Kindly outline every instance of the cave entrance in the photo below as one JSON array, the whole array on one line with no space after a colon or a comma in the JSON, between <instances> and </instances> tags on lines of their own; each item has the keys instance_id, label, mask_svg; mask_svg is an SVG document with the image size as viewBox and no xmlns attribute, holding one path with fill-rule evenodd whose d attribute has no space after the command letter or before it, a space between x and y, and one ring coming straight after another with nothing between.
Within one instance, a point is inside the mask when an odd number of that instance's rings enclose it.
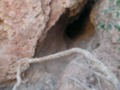
<instances>
[{"instance_id":1,"label":"cave entrance","mask_svg":"<svg viewBox=\"0 0 120 90\"><path fill-rule=\"evenodd\" d=\"M73 22L69 24L69 22L65 30L64 31L65 36L69 38L70 39L74 39L80 36L83 37L87 37L88 36L89 37L88 33L89 34L93 34L94 32L94 31L89 31L92 29L93 30L94 28L94 27L90 21L90 14L92 10L92 8L93 8L95 4L98 0L88 0L82 11L80 13L78 19Z\"/></svg>"},{"instance_id":2,"label":"cave entrance","mask_svg":"<svg viewBox=\"0 0 120 90\"><path fill-rule=\"evenodd\" d=\"M93 25L90 20L90 15L91 11L97 0L87 0L87 2L82 11L82 12L78 13L80 14L73 17L69 17L69 12L64 13L52 28L48 31L47 36L42 43L38 41L35 53L35 56L33 57L40 57L52 54L65 50L76 47L84 48L85 49L87 48L88 40L91 37L95 34L95 30ZM83 39L84 42L85 40L85 43L81 43Z\"/></svg>"}]
</instances>

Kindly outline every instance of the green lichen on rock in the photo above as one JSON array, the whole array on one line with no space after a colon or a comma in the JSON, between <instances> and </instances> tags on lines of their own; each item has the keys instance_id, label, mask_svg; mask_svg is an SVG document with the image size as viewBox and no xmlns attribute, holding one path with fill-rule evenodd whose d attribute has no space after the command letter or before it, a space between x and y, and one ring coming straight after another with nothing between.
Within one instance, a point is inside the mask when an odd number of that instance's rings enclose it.
<instances>
[{"instance_id":1,"label":"green lichen on rock","mask_svg":"<svg viewBox=\"0 0 120 90\"><path fill-rule=\"evenodd\" d=\"M104 0L106 1L103 0L102 4L99 6L103 8L98 12L102 12L100 13L99 14L98 18L95 19L98 20L97 25L97 30L102 30L108 33L109 34L111 34L111 37L114 43L114 40L116 44L119 44L120 42L120 0ZM120 51L120 47L118 45L116 49L118 51ZM104 3L106 5L103 5L103 1ZM98 19L99 17L99 21Z\"/></svg>"},{"instance_id":2,"label":"green lichen on rock","mask_svg":"<svg viewBox=\"0 0 120 90\"><path fill-rule=\"evenodd\" d=\"M117 7L119 7L120 9L120 0L117 0L116 3Z\"/></svg>"},{"instance_id":3,"label":"green lichen on rock","mask_svg":"<svg viewBox=\"0 0 120 90\"><path fill-rule=\"evenodd\" d=\"M120 25L114 25L114 26L120 33Z\"/></svg>"},{"instance_id":4,"label":"green lichen on rock","mask_svg":"<svg viewBox=\"0 0 120 90\"><path fill-rule=\"evenodd\" d=\"M106 21L101 23L101 21L103 21L102 19L99 24L99 27L101 27L101 29L108 30L109 29L110 30L114 28L115 29L119 31L120 31L120 19L119 21L120 17L120 0L108 0L109 3L106 3L110 5L107 6L107 4L105 9L101 11L104 17L107 17L105 18L107 19L103 18L106 19L104 21Z\"/></svg>"}]
</instances>

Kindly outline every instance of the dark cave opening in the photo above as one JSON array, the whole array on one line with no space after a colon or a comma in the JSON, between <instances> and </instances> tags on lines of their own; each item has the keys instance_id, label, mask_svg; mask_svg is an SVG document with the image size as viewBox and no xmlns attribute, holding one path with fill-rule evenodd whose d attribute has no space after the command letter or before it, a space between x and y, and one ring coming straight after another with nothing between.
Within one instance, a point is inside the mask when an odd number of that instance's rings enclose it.
<instances>
[{"instance_id":1,"label":"dark cave opening","mask_svg":"<svg viewBox=\"0 0 120 90\"><path fill-rule=\"evenodd\" d=\"M83 34L84 32L85 34L85 29L87 22L89 18L89 16L93 7L98 0L88 0L85 6L84 5L84 9L80 12L79 17L79 18L70 24L69 23L64 32L65 36L69 38L69 39L73 39Z\"/></svg>"},{"instance_id":2,"label":"dark cave opening","mask_svg":"<svg viewBox=\"0 0 120 90\"><path fill-rule=\"evenodd\" d=\"M90 37L94 35L94 27L92 27L92 30L90 26L90 25L93 26L90 24L88 25L89 20L89 16L93 7L96 3L96 1L100 1L98 0L87 0L87 2L85 6L83 8L81 12L81 9L79 15L77 15L73 17L69 17L69 11L67 8L66 12L61 15L59 19L55 24L56 25L53 25L47 33L47 35L44 41L41 43L42 42L38 40L38 42L36 48L34 57L40 57L55 53L59 52L60 51L67 50L65 49L76 47L74 46L78 47L85 48L87 44L87 41L86 44L84 45L83 46L81 42L80 44L80 42L85 41ZM85 31L88 30L88 32ZM85 28L88 27L87 29ZM87 35L88 37L86 37ZM79 42L79 44L77 43ZM70 23L71 22L73 23Z\"/></svg>"}]
</instances>

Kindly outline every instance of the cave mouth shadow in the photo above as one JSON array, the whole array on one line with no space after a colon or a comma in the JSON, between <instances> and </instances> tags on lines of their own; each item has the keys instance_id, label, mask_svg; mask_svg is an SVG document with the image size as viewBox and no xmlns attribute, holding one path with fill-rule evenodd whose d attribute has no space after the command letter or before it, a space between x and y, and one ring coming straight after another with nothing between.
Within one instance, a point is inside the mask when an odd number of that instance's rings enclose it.
<instances>
[{"instance_id":1,"label":"cave mouth shadow","mask_svg":"<svg viewBox=\"0 0 120 90\"><path fill-rule=\"evenodd\" d=\"M87 0L87 2L85 6L83 8L81 12L81 8L79 14L75 15L77 16L69 17L70 13L68 9L66 9L66 12L62 14L57 22L49 29L45 38L43 42L41 43L40 39L38 40L37 45L35 51L34 58L36 57L40 57L48 55L71 48L75 47L76 46L81 48L85 48L88 42L83 43L86 45L82 45L81 41L80 40L86 41L87 39L88 41L88 37L85 36L89 35L87 36L92 36L96 33L94 33L95 29L90 27L91 30L88 30L89 28L86 29L87 25L88 27L88 22L91 11L93 7L96 3L95 1L97 1L95 0ZM88 32L85 31L87 30ZM100 0L97 0L98 1ZM73 23L70 23L71 22ZM93 32L90 32L91 31Z\"/></svg>"},{"instance_id":2,"label":"cave mouth shadow","mask_svg":"<svg viewBox=\"0 0 120 90\"><path fill-rule=\"evenodd\" d=\"M80 13L78 19L67 25L64 31L65 38L66 37L70 39L74 39L81 35L85 33L85 28L89 19L90 14L94 6L98 0L88 0L82 11Z\"/></svg>"}]
</instances>

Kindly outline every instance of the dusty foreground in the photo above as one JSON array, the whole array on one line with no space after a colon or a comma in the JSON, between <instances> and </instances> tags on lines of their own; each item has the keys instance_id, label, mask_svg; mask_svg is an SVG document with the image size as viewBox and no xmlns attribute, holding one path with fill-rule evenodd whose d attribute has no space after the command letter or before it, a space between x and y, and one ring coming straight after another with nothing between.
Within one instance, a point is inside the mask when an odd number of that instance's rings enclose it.
<instances>
[{"instance_id":1,"label":"dusty foreground","mask_svg":"<svg viewBox=\"0 0 120 90\"><path fill-rule=\"evenodd\" d=\"M120 90L120 0L0 0L0 90Z\"/></svg>"}]
</instances>

